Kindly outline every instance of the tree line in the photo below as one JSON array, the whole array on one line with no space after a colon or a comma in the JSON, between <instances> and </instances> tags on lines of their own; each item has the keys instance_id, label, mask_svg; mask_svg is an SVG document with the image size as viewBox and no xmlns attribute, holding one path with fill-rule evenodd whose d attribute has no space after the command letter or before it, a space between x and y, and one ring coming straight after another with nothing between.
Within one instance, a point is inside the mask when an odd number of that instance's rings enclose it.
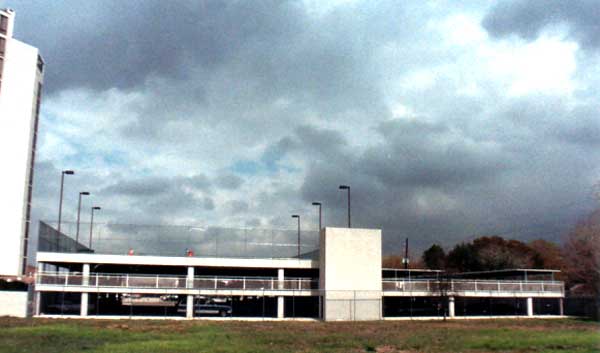
<instances>
[{"instance_id":1,"label":"tree line","mask_svg":"<svg viewBox=\"0 0 600 353\"><path fill-rule=\"evenodd\" d=\"M600 210L597 210L575 225L565 236L563 242L559 244L542 239L527 242L495 236L482 236L470 241L457 244L447 251L440 244L434 244L422 253L419 259L411 259L411 268L423 268L441 270L451 273L460 272L485 271L508 269L557 269L561 271L556 278L565 281L566 288L574 295L581 296L600 296ZM389 256L384 259L384 267L402 268L401 256Z\"/></svg>"}]
</instances>

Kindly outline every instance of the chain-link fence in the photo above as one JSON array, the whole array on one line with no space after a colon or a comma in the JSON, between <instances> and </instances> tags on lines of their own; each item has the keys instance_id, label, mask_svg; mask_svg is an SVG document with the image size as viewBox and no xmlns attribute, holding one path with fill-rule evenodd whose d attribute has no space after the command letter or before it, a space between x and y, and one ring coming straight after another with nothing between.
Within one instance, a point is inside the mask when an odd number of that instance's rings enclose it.
<instances>
[{"instance_id":1,"label":"chain-link fence","mask_svg":"<svg viewBox=\"0 0 600 353\"><path fill-rule=\"evenodd\" d=\"M96 224L90 229L90 223L82 223L62 222L60 235L55 224L41 221L39 229L38 251L63 252L90 252L102 254L123 254L169 256L262 258L295 258L300 254L300 258L317 258L319 240L317 231L301 231L299 237L297 230L277 229L209 227L189 226L157 225Z\"/></svg>"}]
</instances>

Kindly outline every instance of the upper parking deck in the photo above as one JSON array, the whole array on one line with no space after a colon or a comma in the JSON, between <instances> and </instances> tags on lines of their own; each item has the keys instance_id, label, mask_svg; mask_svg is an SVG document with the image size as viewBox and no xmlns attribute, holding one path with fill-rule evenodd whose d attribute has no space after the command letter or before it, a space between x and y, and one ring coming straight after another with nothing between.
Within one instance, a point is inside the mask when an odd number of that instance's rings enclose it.
<instances>
[{"instance_id":1,"label":"upper parking deck","mask_svg":"<svg viewBox=\"0 0 600 353\"><path fill-rule=\"evenodd\" d=\"M261 259L318 259L319 235L317 231L302 231L298 237L298 230L253 228L237 228L161 225L94 224L80 223L79 228L76 223L61 222L61 232L59 233L56 226L47 222L40 222L38 252L43 253L90 254L105 255L130 255L156 257L173 257Z\"/></svg>"}]
</instances>

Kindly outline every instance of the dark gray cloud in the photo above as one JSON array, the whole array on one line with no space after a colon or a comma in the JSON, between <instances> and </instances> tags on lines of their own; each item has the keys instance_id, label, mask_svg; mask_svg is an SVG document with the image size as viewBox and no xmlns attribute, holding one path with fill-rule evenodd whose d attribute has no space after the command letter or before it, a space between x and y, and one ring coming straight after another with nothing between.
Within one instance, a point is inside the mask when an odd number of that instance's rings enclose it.
<instances>
[{"instance_id":1,"label":"dark gray cloud","mask_svg":"<svg viewBox=\"0 0 600 353\"><path fill-rule=\"evenodd\" d=\"M143 197L153 197L157 195L168 193L175 188L183 188L188 187L197 190L210 191L211 187L211 183L208 177L202 174L198 174L190 177L176 177L172 178L160 177L149 177L141 179L126 179L113 184L101 190L101 192L106 194Z\"/></svg>"},{"instance_id":2,"label":"dark gray cloud","mask_svg":"<svg viewBox=\"0 0 600 353\"><path fill-rule=\"evenodd\" d=\"M242 200L232 200L227 203L227 206L232 214L234 214L234 215L247 212L249 210L249 206L247 202Z\"/></svg>"},{"instance_id":3,"label":"dark gray cloud","mask_svg":"<svg viewBox=\"0 0 600 353\"><path fill-rule=\"evenodd\" d=\"M525 39L533 40L547 27L555 25L568 25L570 36L579 42L584 48L597 49L600 45L600 24L598 20L600 13L600 3L594 0L550 1L521 0L501 1L491 8L481 24L493 36L500 37L515 34Z\"/></svg>"},{"instance_id":4,"label":"dark gray cloud","mask_svg":"<svg viewBox=\"0 0 600 353\"><path fill-rule=\"evenodd\" d=\"M233 174L226 174L217 177L216 181L215 181L218 186L224 189L233 190L237 189L243 184L244 180L238 176Z\"/></svg>"},{"instance_id":5,"label":"dark gray cloud","mask_svg":"<svg viewBox=\"0 0 600 353\"><path fill-rule=\"evenodd\" d=\"M384 231L386 249L400 251L402 237L409 237L418 249L434 242L450 244L466 237L487 234L497 234L524 239L543 237L559 241L570 225L584 212L595 206L590 196L589 180L593 180L599 153L582 154L582 147L596 141L584 131L597 125L593 119L597 114L588 107L570 108L557 104L549 108L542 99L535 97L525 103L522 99L510 100L488 113L508 127L516 121L519 126L512 130L513 138L506 139L500 133L481 139L481 127L463 125L460 120L448 120L443 123L429 123L418 121L394 120L381 123L377 130L384 140L359 154L338 153L327 159L310 164L301 190L304 202L321 201L325 204L326 224L341 226L345 224L345 194L336 188L341 184L352 185L353 224L358 227L382 227Z\"/></svg>"},{"instance_id":6,"label":"dark gray cloud","mask_svg":"<svg viewBox=\"0 0 600 353\"><path fill-rule=\"evenodd\" d=\"M517 36L532 40L548 26L566 24L570 35L587 48L597 48L597 27L591 20L598 8L594 2L549 3L514 1L479 10L478 6L437 6L395 1L355 2L315 16L300 1L220 2L152 1L2 2L17 9L17 35L24 41L40 47L48 63L46 100L56 107L42 132L56 140L40 158L36 203L39 215L55 215L58 171L62 166L79 169L76 178L69 179L65 218L73 219L76 190L90 189L103 210L99 219L127 223L176 223L293 228L290 213L301 213L304 226L315 227L317 211L309 202L323 201L325 225L343 226L346 219L346 194L338 189L338 184L352 185L354 226L384 228L386 253L399 250L404 236L423 247L434 241L449 243L477 234L499 233L517 237L542 237L556 239L575 219L592 207L586 193L598 174L598 97L593 52L577 52L577 91L570 96L528 91L516 98L506 91L510 74L496 77L479 52L494 53L494 45L483 38L457 45L445 36L455 29L439 25L457 14L464 25L473 14L475 26L488 10L482 24L493 37ZM89 151L98 136L78 137L77 128L84 130L89 122L78 121L72 110L87 118L94 116L112 145L124 150L119 165L97 165L92 157L115 157L104 151ZM93 105L110 106L117 112L104 122L105 111ZM77 151L64 158L62 141ZM395 102L407 107L405 115L393 112ZM466 27L457 32L462 36L482 29Z\"/></svg>"},{"instance_id":7,"label":"dark gray cloud","mask_svg":"<svg viewBox=\"0 0 600 353\"><path fill-rule=\"evenodd\" d=\"M205 210L210 211L214 210L215 208L214 200L212 198L208 197L204 197L202 201Z\"/></svg>"},{"instance_id":8,"label":"dark gray cloud","mask_svg":"<svg viewBox=\"0 0 600 353\"><path fill-rule=\"evenodd\" d=\"M171 188L172 181L162 178L155 177L141 180L127 180L106 187L102 192L108 194L112 194L128 196L145 197L151 197L168 192Z\"/></svg>"},{"instance_id":9,"label":"dark gray cloud","mask_svg":"<svg viewBox=\"0 0 600 353\"><path fill-rule=\"evenodd\" d=\"M130 224L135 223L139 224L176 223L175 217L193 218L202 215L206 215L206 211L213 211L216 207L213 199L210 195L214 193L211 181L204 175L199 174L187 177L180 176L174 177L151 177L130 179L125 177L102 188L94 193L104 199L103 203L109 205L115 204L114 211L107 214L107 218L114 222ZM127 212L122 211L127 208Z\"/></svg>"},{"instance_id":10,"label":"dark gray cloud","mask_svg":"<svg viewBox=\"0 0 600 353\"><path fill-rule=\"evenodd\" d=\"M51 91L67 88L86 87L103 90L113 87L130 89L141 84L151 75L181 78L188 77L190 66L198 66L212 72L229 59L232 54L257 38L264 37L283 38L299 29L298 5L287 1L233 2L211 1L137 1L121 1L50 3L34 1L5 2L21 13L15 33L40 48L52 70L48 71L47 78L48 86Z\"/></svg>"}]
</instances>

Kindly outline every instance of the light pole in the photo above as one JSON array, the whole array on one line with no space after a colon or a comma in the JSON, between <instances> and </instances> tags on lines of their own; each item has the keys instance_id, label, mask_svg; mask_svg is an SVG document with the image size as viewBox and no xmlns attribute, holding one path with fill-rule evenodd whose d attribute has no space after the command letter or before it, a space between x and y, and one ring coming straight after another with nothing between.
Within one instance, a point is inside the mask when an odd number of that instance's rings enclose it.
<instances>
[{"instance_id":1,"label":"light pole","mask_svg":"<svg viewBox=\"0 0 600 353\"><path fill-rule=\"evenodd\" d=\"M76 233L76 245L78 242L79 237L80 221L81 201L83 195L84 196L90 195L90 193L85 191L79 193L78 210L77 216Z\"/></svg>"},{"instance_id":2,"label":"light pole","mask_svg":"<svg viewBox=\"0 0 600 353\"><path fill-rule=\"evenodd\" d=\"M312 205L314 206L318 206L319 212L319 232L321 231L322 227L322 203L320 202L313 202Z\"/></svg>"},{"instance_id":3,"label":"light pole","mask_svg":"<svg viewBox=\"0 0 600 353\"><path fill-rule=\"evenodd\" d=\"M90 228L89 241L89 245L90 251L92 248L92 236L93 230L94 212L96 210L101 210L101 207L97 206L93 206L92 208L91 206L91 213Z\"/></svg>"},{"instance_id":4,"label":"light pole","mask_svg":"<svg viewBox=\"0 0 600 353\"><path fill-rule=\"evenodd\" d=\"M72 175L76 173L72 170L63 170L61 173L61 180L60 193L59 204L58 225L58 233L60 236L61 228L62 209L63 197L64 177L66 175Z\"/></svg>"},{"instance_id":5,"label":"light pole","mask_svg":"<svg viewBox=\"0 0 600 353\"><path fill-rule=\"evenodd\" d=\"M346 185L340 185L339 188L341 190L347 190L348 210L348 228L351 228L351 190L350 186Z\"/></svg>"},{"instance_id":6,"label":"light pole","mask_svg":"<svg viewBox=\"0 0 600 353\"><path fill-rule=\"evenodd\" d=\"M297 243L297 250L298 258L300 258L301 247L300 238L300 216L298 215L293 215L290 217L295 218L297 218L298 222L298 226Z\"/></svg>"}]
</instances>

